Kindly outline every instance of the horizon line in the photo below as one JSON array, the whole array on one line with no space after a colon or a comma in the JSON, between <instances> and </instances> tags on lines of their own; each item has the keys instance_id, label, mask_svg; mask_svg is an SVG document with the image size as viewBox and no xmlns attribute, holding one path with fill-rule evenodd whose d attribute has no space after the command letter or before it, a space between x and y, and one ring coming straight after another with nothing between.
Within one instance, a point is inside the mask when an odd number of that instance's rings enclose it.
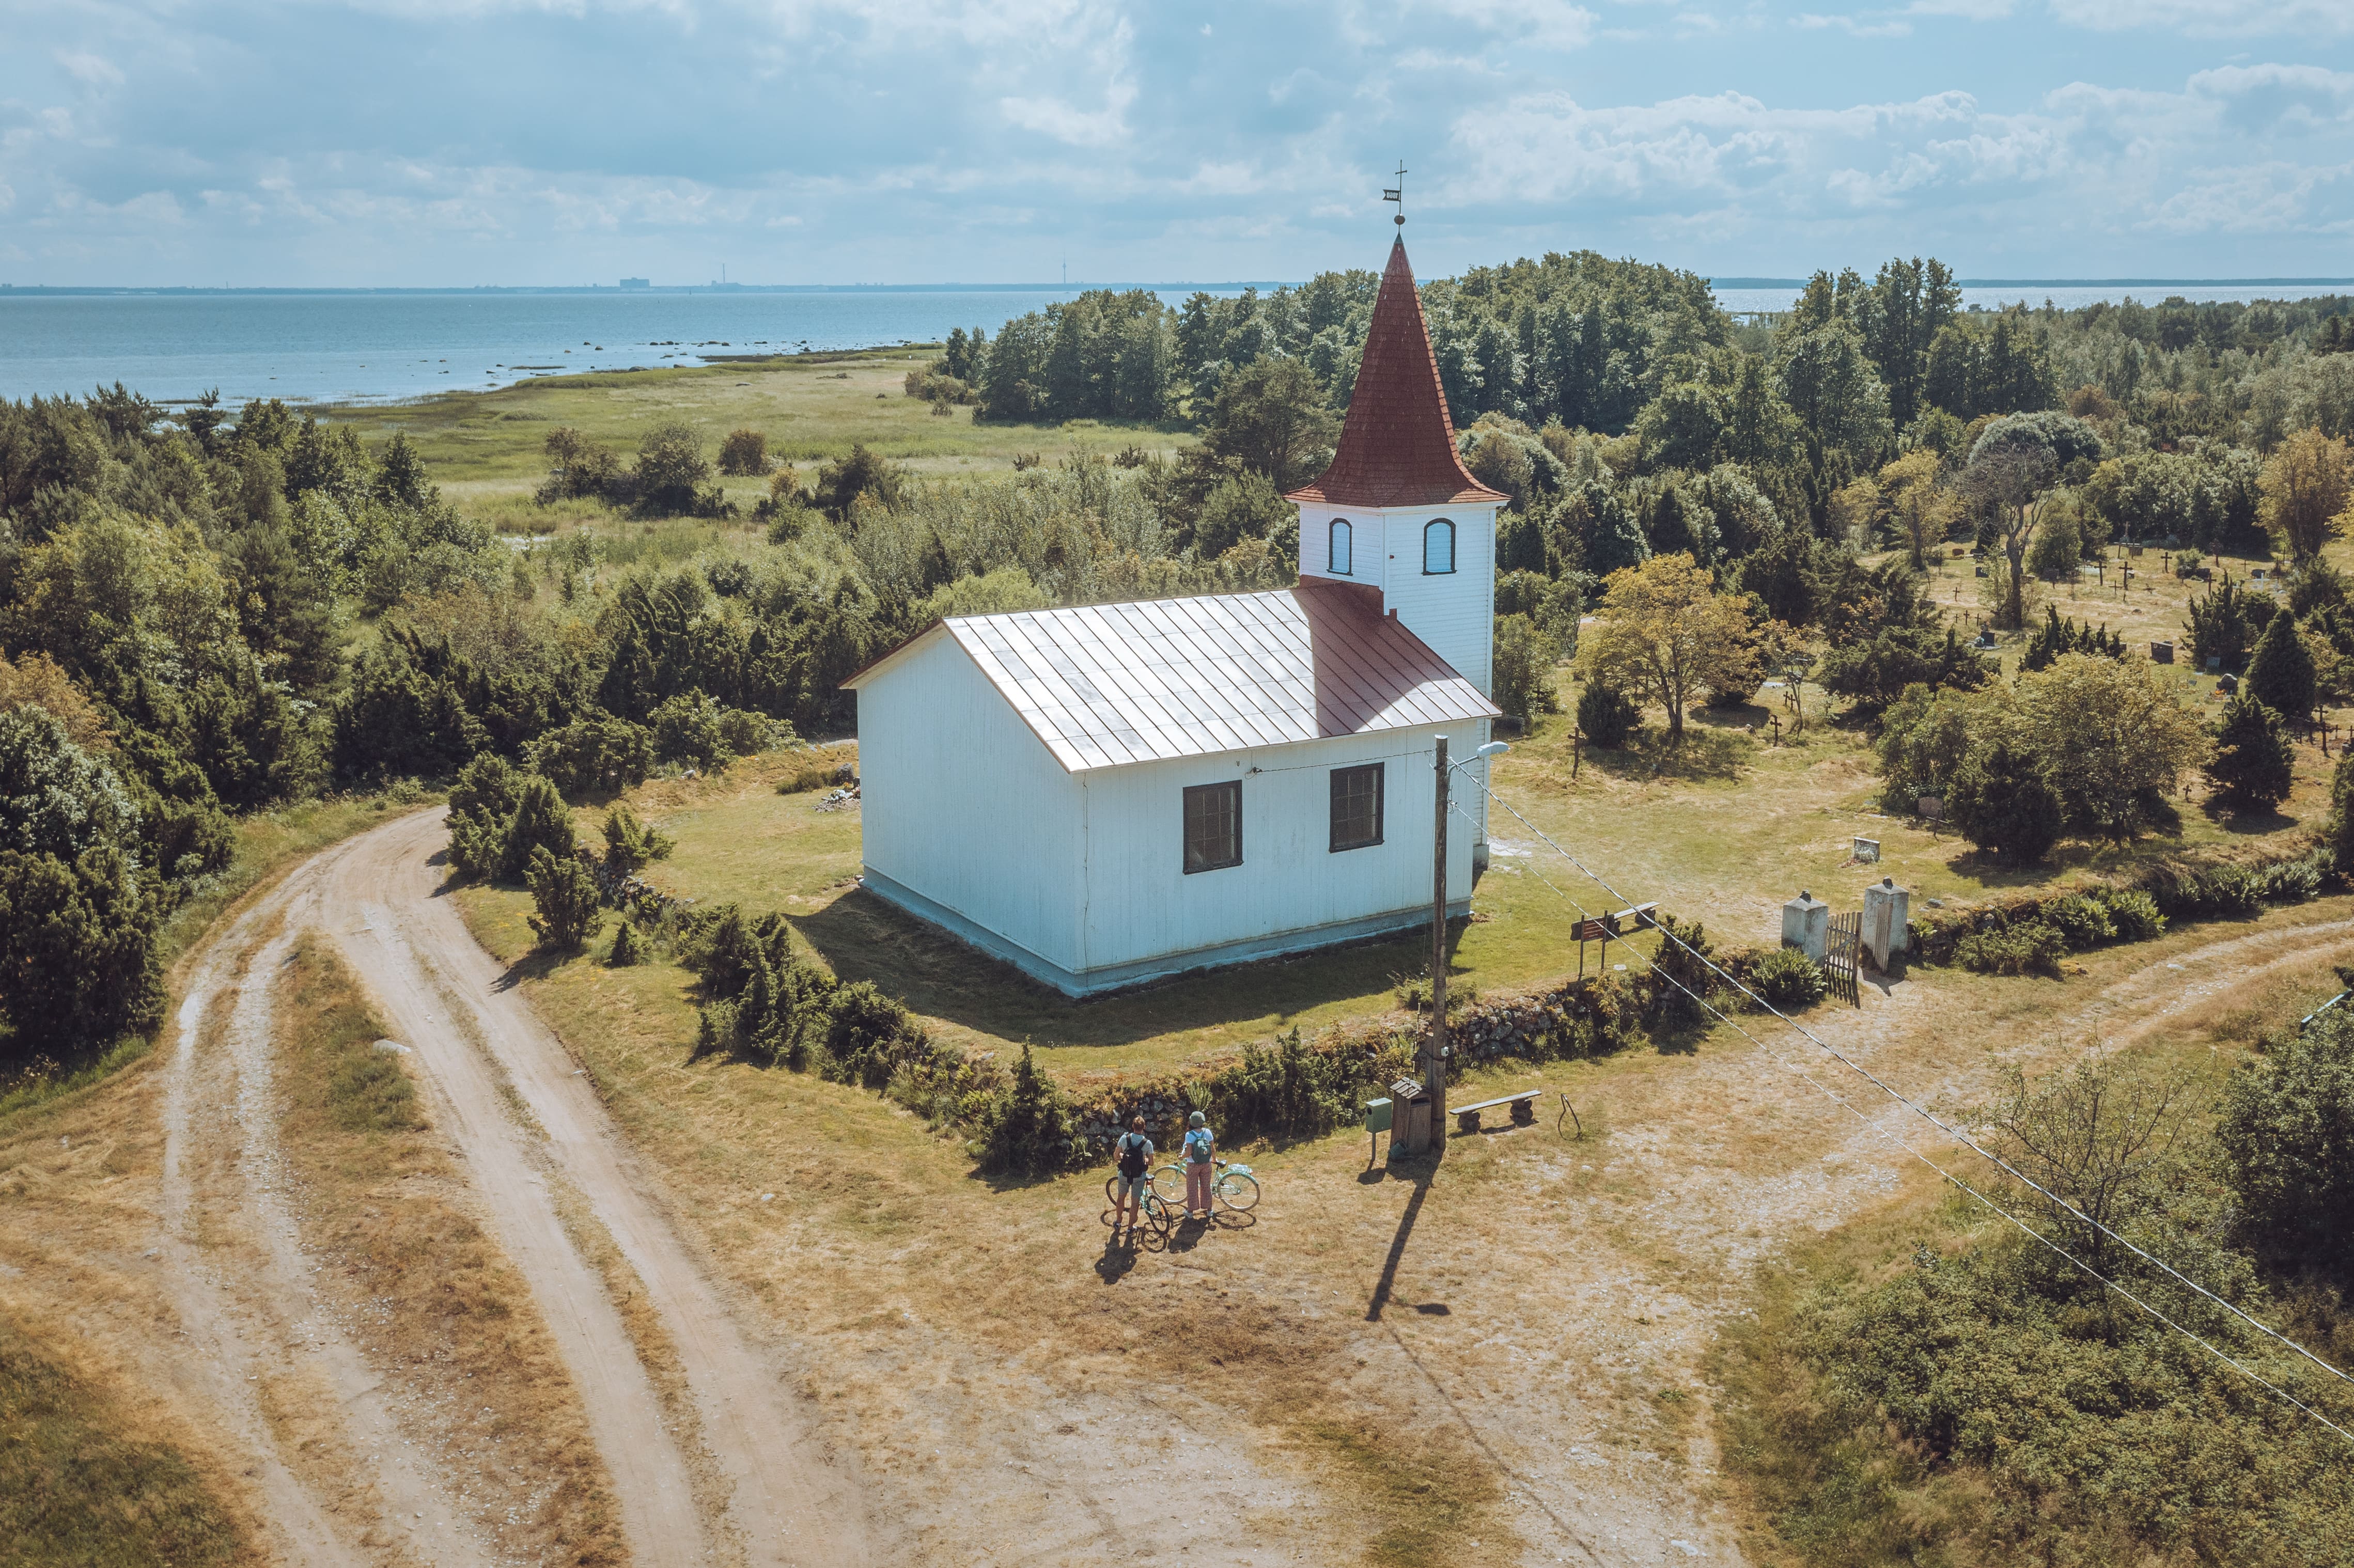
<instances>
[{"instance_id":1,"label":"horizon line","mask_svg":"<svg viewBox=\"0 0 2354 1568\"><path fill-rule=\"evenodd\" d=\"M87 297L230 296L339 296L550 293L663 295L746 293L805 294L897 293L1067 293L1090 290L1219 291L1299 287L1305 280L1265 280L1058 282L795 283L612 284L495 284L386 286L211 285L65 285L0 283L0 295ZM1956 288L1986 289L2354 287L2354 276L2235 277L1957 278ZM1764 276L1701 274L1712 289L1803 289L1809 279Z\"/></svg>"}]
</instances>

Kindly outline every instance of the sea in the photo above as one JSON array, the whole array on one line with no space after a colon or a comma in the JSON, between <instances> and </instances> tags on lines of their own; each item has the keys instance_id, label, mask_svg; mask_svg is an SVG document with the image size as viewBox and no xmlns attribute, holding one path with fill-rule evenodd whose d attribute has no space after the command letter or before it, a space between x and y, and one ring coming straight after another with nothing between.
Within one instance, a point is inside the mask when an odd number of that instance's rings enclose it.
<instances>
[{"instance_id":1,"label":"sea","mask_svg":"<svg viewBox=\"0 0 2354 1568\"><path fill-rule=\"evenodd\" d=\"M413 399L461 388L497 388L541 376L709 363L721 356L843 350L940 341L955 326L996 332L1006 320L1076 296L1083 285L1034 287L775 289L758 288L266 291L177 290L91 292L0 288L0 397L84 393L118 381L160 404L183 404L216 388L227 404L268 396L309 404L366 404ZM2172 283L2165 281L1969 283L1964 306L1991 309L2020 301L2073 308L2100 300L2250 300L2354 291L2354 279ZM1734 313L1786 311L1801 285L1793 280L1736 279L1717 285L1719 302ZM1232 296L1247 284L1153 286L1172 304L1196 290Z\"/></svg>"}]
</instances>

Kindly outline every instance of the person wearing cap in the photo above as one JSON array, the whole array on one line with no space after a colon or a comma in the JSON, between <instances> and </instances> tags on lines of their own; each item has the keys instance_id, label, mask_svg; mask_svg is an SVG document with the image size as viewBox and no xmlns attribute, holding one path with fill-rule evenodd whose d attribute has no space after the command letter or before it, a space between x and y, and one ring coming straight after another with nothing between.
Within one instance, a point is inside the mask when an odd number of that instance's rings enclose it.
<instances>
[{"instance_id":1,"label":"person wearing cap","mask_svg":"<svg viewBox=\"0 0 2354 1568\"><path fill-rule=\"evenodd\" d=\"M1191 1115L1183 1141L1186 1183L1186 1207L1189 1219L1197 1214L1205 1220L1211 1216L1214 1141L1204 1112L1195 1109Z\"/></svg>"}]
</instances>

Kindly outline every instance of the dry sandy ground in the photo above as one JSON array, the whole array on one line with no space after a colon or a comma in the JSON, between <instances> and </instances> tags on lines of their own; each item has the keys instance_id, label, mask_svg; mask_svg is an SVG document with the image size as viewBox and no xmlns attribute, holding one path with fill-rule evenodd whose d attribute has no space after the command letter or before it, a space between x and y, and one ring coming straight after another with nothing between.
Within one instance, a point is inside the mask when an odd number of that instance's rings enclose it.
<instances>
[{"instance_id":1,"label":"dry sandy ground","mask_svg":"<svg viewBox=\"0 0 2354 1568\"><path fill-rule=\"evenodd\" d=\"M0 1147L0 1293L28 1319L78 1321L117 1383L153 1389L173 1435L244 1504L277 1560L293 1563L472 1563L578 1560L590 1522L550 1518L548 1492L567 1480L589 1514L610 1496L630 1560L644 1563L848 1564L870 1562L854 1474L810 1437L772 1350L747 1337L571 1064L431 892L440 878L425 862L443 836L434 821L399 821L313 859L217 932L193 958L163 1057L44 1122L41 1146ZM283 1086L273 1081L274 983L300 934L320 930L343 948L421 1081L446 1179L383 1194L384 1200L446 1203L488 1238L511 1287L498 1305L505 1363L460 1371L449 1346L403 1344L388 1300L353 1293L344 1259L319 1246L295 1161L278 1145ZM590 1433L595 1455L559 1461L546 1439L567 1427Z\"/></svg>"},{"instance_id":2,"label":"dry sandy ground","mask_svg":"<svg viewBox=\"0 0 2354 1568\"><path fill-rule=\"evenodd\" d=\"M1738 1499L1718 1477L1706 1357L1763 1265L1798 1242L1921 1189L1911 1149L1952 1157L1936 1134L1788 1032L1712 1036L1700 1049L1522 1075L1569 1090L1590 1136L1541 1123L1455 1140L1434 1174L1367 1171L1364 1144L1345 1135L1256 1157L1267 1193L1255 1215L1129 1249L1106 1245L1100 1173L1005 1191L970 1180L961 1155L873 1096L792 1075L684 1061L684 1042L584 1024L578 994L499 969L466 935L430 862L444 836L430 812L392 823L311 861L196 956L167 1051L48 1125L66 1144L0 1143L0 1303L76 1323L260 1518L280 1560L300 1563L552 1561L526 1467L489 1465L433 1369L394 1358L311 1240L302 1192L271 1146L270 974L300 932L323 930L345 953L419 1074L451 1176L427 1184L493 1243L548 1366L531 1391L483 1389L486 1409L530 1399L594 1440L586 1495L610 1498L629 1559L650 1563L1086 1563L1111 1554L1246 1564L1372 1561L1662 1563L1744 1562ZM2099 1035L2119 1044L2321 978L2354 944L2342 900L2099 955L2066 983L1937 974L1867 989L1861 1009L1819 1008L1809 1026L1927 1104L1967 1107L2006 1059L2048 1067ZM546 1000L566 1042L532 1014L527 995Z\"/></svg>"}]
</instances>

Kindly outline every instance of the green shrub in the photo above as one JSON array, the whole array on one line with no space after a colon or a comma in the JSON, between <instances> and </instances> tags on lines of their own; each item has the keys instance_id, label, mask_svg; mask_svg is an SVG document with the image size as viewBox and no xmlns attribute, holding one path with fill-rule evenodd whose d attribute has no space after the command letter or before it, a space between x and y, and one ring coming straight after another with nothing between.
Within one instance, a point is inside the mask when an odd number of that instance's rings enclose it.
<instances>
[{"instance_id":1,"label":"green shrub","mask_svg":"<svg viewBox=\"0 0 2354 1568\"><path fill-rule=\"evenodd\" d=\"M556 856L544 845L535 846L524 877L534 899L535 913L527 918L542 947L563 951L578 951L594 936L601 921L597 886L587 867L575 855Z\"/></svg>"},{"instance_id":2,"label":"green shrub","mask_svg":"<svg viewBox=\"0 0 2354 1568\"><path fill-rule=\"evenodd\" d=\"M992 1171L1019 1175L1045 1175L1074 1167L1085 1158L1080 1140L1076 1135L1071 1103L1057 1084L1036 1066L1027 1041L1006 1089L991 1097L980 1111L981 1131L977 1140L981 1164Z\"/></svg>"},{"instance_id":3,"label":"green shrub","mask_svg":"<svg viewBox=\"0 0 2354 1568\"><path fill-rule=\"evenodd\" d=\"M535 774L517 774L514 811L504 832L498 874L508 880L524 878L538 852L544 849L558 860L571 861L578 847L570 811L552 782Z\"/></svg>"},{"instance_id":4,"label":"green shrub","mask_svg":"<svg viewBox=\"0 0 2354 1568\"><path fill-rule=\"evenodd\" d=\"M2288 904L2306 901L2319 894L2326 865L2330 858L2326 851L2317 851L2306 856L2251 869L2249 874L2255 895L2265 903Z\"/></svg>"},{"instance_id":5,"label":"green shrub","mask_svg":"<svg viewBox=\"0 0 2354 1568\"><path fill-rule=\"evenodd\" d=\"M1640 722L1642 709L1625 693L1596 681L1585 685L1578 701L1576 717L1578 729L1591 744L1613 749L1624 747Z\"/></svg>"},{"instance_id":6,"label":"green shrub","mask_svg":"<svg viewBox=\"0 0 2354 1568\"><path fill-rule=\"evenodd\" d=\"M2105 899L2082 894L2071 894L2043 902L2039 917L2059 930L2069 951L2083 951L2115 940L2118 932Z\"/></svg>"},{"instance_id":7,"label":"green shrub","mask_svg":"<svg viewBox=\"0 0 2354 1568\"><path fill-rule=\"evenodd\" d=\"M900 1059L928 1044L919 1024L905 1006L867 981L858 981L835 988L827 1004L822 1075L832 1080L879 1090L887 1085Z\"/></svg>"},{"instance_id":8,"label":"green shrub","mask_svg":"<svg viewBox=\"0 0 2354 1568\"><path fill-rule=\"evenodd\" d=\"M2239 1200L2244 1230L2259 1249L2293 1272L2316 1271L2354 1282L2354 1018L2340 1009L2323 1014L2298 1034L2273 1045L2264 1060L2245 1062L2236 1068L2226 1089L2217 1135L2229 1183Z\"/></svg>"},{"instance_id":9,"label":"green shrub","mask_svg":"<svg viewBox=\"0 0 2354 1568\"><path fill-rule=\"evenodd\" d=\"M525 775L496 756L487 753L470 761L459 773L449 796L450 863L461 877L479 881L499 874L504 861L506 835L514 812Z\"/></svg>"},{"instance_id":10,"label":"green shrub","mask_svg":"<svg viewBox=\"0 0 2354 1568\"><path fill-rule=\"evenodd\" d=\"M1309 1050L1297 1025L1266 1048L1245 1044L1241 1062L1211 1080L1204 1107L1229 1137L1295 1138L1319 1136L1349 1120L1356 1109L1352 1098L1357 1077L1350 1063L1332 1054Z\"/></svg>"},{"instance_id":11,"label":"green shrub","mask_svg":"<svg viewBox=\"0 0 2354 1568\"><path fill-rule=\"evenodd\" d=\"M1825 997L1828 984L1819 965L1800 948L1785 946L1766 952L1750 969L1749 988L1774 1008L1786 1012L1812 1006Z\"/></svg>"},{"instance_id":12,"label":"green shrub","mask_svg":"<svg viewBox=\"0 0 2354 1568\"><path fill-rule=\"evenodd\" d=\"M633 922L625 918L617 931L609 957L609 965L615 968L632 967L646 960L647 945L638 934Z\"/></svg>"},{"instance_id":13,"label":"green shrub","mask_svg":"<svg viewBox=\"0 0 2354 1568\"><path fill-rule=\"evenodd\" d=\"M633 874L650 862L666 857L674 847L674 842L642 822L625 803L616 803L609 811L602 830L607 846L606 864L620 875Z\"/></svg>"},{"instance_id":14,"label":"green shrub","mask_svg":"<svg viewBox=\"0 0 2354 1568\"><path fill-rule=\"evenodd\" d=\"M593 715L547 732L532 743L527 753L531 769L548 778L567 800L579 800L608 796L644 781L654 761L652 733L644 726L610 716Z\"/></svg>"},{"instance_id":15,"label":"green shrub","mask_svg":"<svg viewBox=\"0 0 2354 1568\"><path fill-rule=\"evenodd\" d=\"M1979 849L2006 855L2020 865L2041 863L2057 841L2062 826L2062 801L2033 758L1999 742L1984 751L1971 753L1956 770L1946 799L1946 814L1959 831Z\"/></svg>"},{"instance_id":16,"label":"green shrub","mask_svg":"<svg viewBox=\"0 0 2354 1568\"><path fill-rule=\"evenodd\" d=\"M2282 715L2244 690L2230 699L2217 723L2213 753L2204 767L2205 777L2219 797L2234 810L2268 810L2287 797L2293 785L2293 747Z\"/></svg>"},{"instance_id":17,"label":"green shrub","mask_svg":"<svg viewBox=\"0 0 2354 1568\"><path fill-rule=\"evenodd\" d=\"M1956 960L1974 972L2009 976L2036 972L2057 977L2061 960L2067 956L2068 943L2059 928L2039 918L1964 937L1956 950Z\"/></svg>"},{"instance_id":18,"label":"green shrub","mask_svg":"<svg viewBox=\"0 0 2354 1568\"><path fill-rule=\"evenodd\" d=\"M2104 889L2097 895L2105 905L2117 940L2129 943L2153 939L2164 931L2167 922L2155 899L2145 890Z\"/></svg>"},{"instance_id":19,"label":"green shrub","mask_svg":"<svg viewBox=\"0 0 2354 1568\"><path fill-rule=\"evenodd\" d=\"M728 743L723 722L726 713L706 693L697 692L673 696L652 712L651 719L655 754L663 762L685 764L708 772L722 767L735 755Z\"/></svg>"}]
</instances>

